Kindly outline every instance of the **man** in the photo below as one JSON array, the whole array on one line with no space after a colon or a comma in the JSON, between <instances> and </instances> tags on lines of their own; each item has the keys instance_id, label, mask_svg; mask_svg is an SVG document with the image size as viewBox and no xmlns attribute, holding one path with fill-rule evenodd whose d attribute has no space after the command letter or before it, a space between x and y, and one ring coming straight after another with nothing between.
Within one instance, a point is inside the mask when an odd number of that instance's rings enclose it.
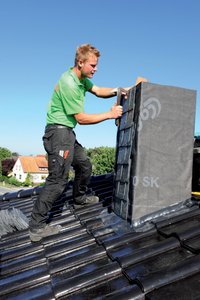
<instances>
[{"instance_id":1,"label":"man","mask_svg":"<svg viewBox=\"0 0 200 300\"><path fill-rule=\"evenodd\" d=\"M48 155L48 160L49 176L47 177L45 185L34 205L29 225L30 227L29 233L32 241L38 241L47 236L58 233L61 229L61 225L53 226L47 225L48 214L55 200L61 195L65 188L67 183L67 177L71 164L75 171L75 175L73 191L74 203L81 205L99 202L98 197L91 195L87 195L87 187L89 183L92 169L91 163L86 155L82 146L78 143L73 129L77 123L82 125L91 124L95 124L110 119L115 119L121 117L123 108L119 105L113 105L110 111L104 113L92 114L88 114L84 112L84 96L87 91L92 93L98 97L107 98L116 96L117 92L117 88L109 88L99 87L93 84L90 80L97 70L98 59L101 53L94 47L89 44L83 44L76 50L75 65L62 75L54 90L48 109L47 116L47 124L43 138L44 147Z\"/></svg>"}]
</instances>

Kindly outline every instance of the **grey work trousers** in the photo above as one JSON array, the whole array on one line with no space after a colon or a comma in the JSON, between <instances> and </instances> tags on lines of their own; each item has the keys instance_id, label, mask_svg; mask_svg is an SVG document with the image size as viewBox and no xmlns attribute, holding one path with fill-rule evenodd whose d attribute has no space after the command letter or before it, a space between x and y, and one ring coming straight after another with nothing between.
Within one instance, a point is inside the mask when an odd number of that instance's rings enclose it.
<instances>
[{"instance_id":1,"label":"grey work trousers","mask_svg":"<svg viewBox=\"0 0 200 300\"><path fill-rule=\"evenodd\" d=\"M45 226L48 218L48 213L51 209L54 202L63 192L68 181L68 175L71 165L72 165L75 171L75 175L73 191L73 197L76 202L81 203L86 196L86 191L90 180L92 169L92 165L83 148L77 141L74 131L69 127L58 125L47 125L43 139L44 147L48 155L48 167L49 173L44 186L37 200L35 201L29 224L30 228L40 228Z\"/></svg>"}]
</instances>

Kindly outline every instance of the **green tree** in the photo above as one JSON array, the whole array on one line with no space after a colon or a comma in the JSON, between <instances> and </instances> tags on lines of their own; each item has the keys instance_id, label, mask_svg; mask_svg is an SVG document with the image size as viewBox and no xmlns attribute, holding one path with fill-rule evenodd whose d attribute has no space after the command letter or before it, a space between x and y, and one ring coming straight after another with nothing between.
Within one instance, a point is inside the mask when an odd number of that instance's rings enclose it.
<instances>
[{"instance_id":1,"label":"green tree","mask_svg":"<svg viewBox=\"0 0 200 300\"><path fill-rule=\"evenodd\" d=\"M14 157L18 157L20 154L17 152L13 152L12 155Z\"/></svg>"},{"instance_id":2,"label":"green tree","mask_svg":"<svg viewBox=\"0 0 200 300\"><path fill-rule=\"evenodd\" d=\"M3 160L11 157L12 156L12 152L6 148L0 147L0 176L2 176L2 162Z\"/></svg>"},{"instance_id":3,"label":"green tree","mask_svg":"<svg viewBox=\"0 0 200 300\"><path fill-rule=\"evenodd\" d=\"M27 175L23 185L26 186L31 186L32 184L31 180L31 176L30 173L27 173Z\"/></svg>"},{"instance_id":4,"label":"green tree","mask_svg":"<svg viewBox=\"0 0 200 300\"><path fill-rule=\"evenodd\" d=\"M96 147L98 148L90 149L86 150L87 154L90 158L92 163L93 171L91 172L95 175L98 175L112 172L114 170L115 158L115 148L109 147Z\"/></svg>"}]
</instances>

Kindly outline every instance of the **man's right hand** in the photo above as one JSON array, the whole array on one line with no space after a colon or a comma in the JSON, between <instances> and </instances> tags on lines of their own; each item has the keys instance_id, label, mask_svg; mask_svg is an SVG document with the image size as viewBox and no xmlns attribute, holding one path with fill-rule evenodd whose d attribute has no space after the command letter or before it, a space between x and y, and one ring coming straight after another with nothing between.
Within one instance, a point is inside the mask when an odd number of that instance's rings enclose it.
<instances>
[{"instance_id":1,"label":"man's right hand","mask_svg":"<svg viewBox=\"0 0 200 300\"><path fill-rule=\"evenodd\" d=\"M110 112L111 116L112 119L116 119L122 116L123 110L123 109L121 105L114 104L111 108Z\"/></svg>"}]
</instances>

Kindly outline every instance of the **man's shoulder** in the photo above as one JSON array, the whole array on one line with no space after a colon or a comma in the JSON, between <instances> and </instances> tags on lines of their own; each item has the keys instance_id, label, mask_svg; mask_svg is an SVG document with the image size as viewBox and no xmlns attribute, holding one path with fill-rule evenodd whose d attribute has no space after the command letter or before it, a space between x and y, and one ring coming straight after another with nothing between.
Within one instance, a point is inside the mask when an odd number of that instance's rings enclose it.
<instances>
[{"instance_id":1,"label":"man's shoulder","mask_svg":"<svg viewBox=\"0 0 200 300\"><path fill-rule=\"evenodd\" d=\"M75 85L75 81L72 73L70 69L69 69L63 73L60 78L59 82L60 84L64 83L65 84L69 84L71 87L71 85Z\"/></svg>"},{"instance_id":2,"label":"man's shoulder","mask_svg":"<svg viewBox=\"0 0 200 300\"><path fill-rule=\"evenodd\" d=\"M64 79L62 78L66 79L69 78L73 78L72 73L70 67L69 69L62 73L60 79Z\"/></svg>"}]
</instances>

